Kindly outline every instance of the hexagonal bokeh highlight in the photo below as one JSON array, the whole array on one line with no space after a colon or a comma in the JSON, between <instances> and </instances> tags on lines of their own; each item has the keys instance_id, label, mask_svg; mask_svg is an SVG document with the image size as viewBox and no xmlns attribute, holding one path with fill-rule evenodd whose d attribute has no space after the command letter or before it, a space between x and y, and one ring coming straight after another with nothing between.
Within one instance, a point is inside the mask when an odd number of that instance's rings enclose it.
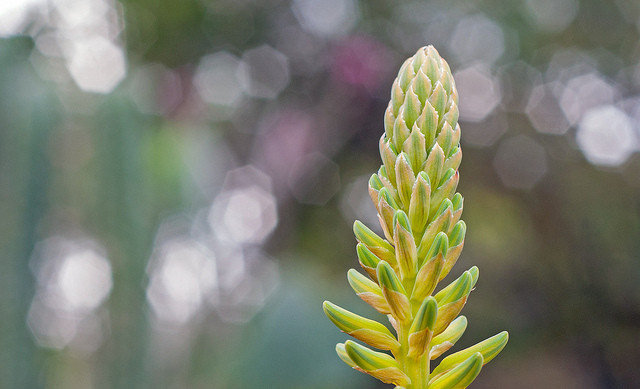
<instances>
[{"instance_id":1,"label":"hexagonal bokeh highlight","mask_svg":"<svg viewBox=\"0 0 640 389\"><path fill-rule=\"evenodd\" d=\"M497 81L490 73L488 67L481 65L475 65L456 72L454 76L460 99L459 107L460 111L460 119L464 121L478 122L484 120L496 107L500 103L502 96L500 88Z\"/></svg>"},{"instance_id":2,"label":"hexagonal bokeh highlight","mask_svg":"<svg viewBox=\"0 0 640 389\"><path fill-rule=\"evenodd\" d=\"M617 107L610 105L590 109L580 122L576 134L576 140L581 150L589 162L597 165L608 166L617 166L623 164L638 147L638 139L628 115Z\"/></svg>"},{"instance_id":3,"label":"hexagonal bokeh highlight","mask_svg":"<svg viewBox=\"0 0 640 389\"><path fill-rule=\"evenodd\" d=\"M264 45L247 51L243 54L242 59L243 60L238 69L240 83L247 94L259 98L272 99L278 96L281 91L289 84L290 80L289 66L287 57L282 53L267 45Z\"/></svg>"},{"instance_id":4,"label":"hexagonal bokeh highlight","mask_svg":"<svg viewBox=\"0 0 640 389\"><path fill-rule=\"evenodd\" d=\"M495 170L503 184L508 187L520 189L531 189L541 180L548 170L546 153L543 147L528 136L518 135L501 142L497 148L493 163Z\"/></svg>"}]
</instances>

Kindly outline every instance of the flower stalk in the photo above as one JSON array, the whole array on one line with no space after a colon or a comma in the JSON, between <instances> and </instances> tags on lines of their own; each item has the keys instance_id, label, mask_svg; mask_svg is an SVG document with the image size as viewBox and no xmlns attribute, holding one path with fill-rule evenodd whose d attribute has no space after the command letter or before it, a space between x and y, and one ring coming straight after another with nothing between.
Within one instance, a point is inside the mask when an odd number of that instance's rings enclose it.
<instances>
[{"instance_id":1,"label":"flower stalk","mask_svg":"<svg viewBox=\"0 0 640 389\"><path fill-rule=\"evenodd\" d=\"M396 334L379 322L359 316L327 301L323 307L326 314L339 329L370 346L389 352L378 352L350 340L336 346L337 355L351 367L401 389L428 389L465 388L476 378L482 367L496 356L507 343L508 335L505 331L473 346L445 357L436 368L431 369L431 362L449 350L463 334L467 326L467 318L459 315L478 279L478 268L474 266L434 294L440 282L450 273L463 248L466 226L462 220L463 196L456 192L459 179L458 169L462 157L458 119L458 98L454 80L448 65L431 45L420 49L402 65L391 89L391 98L384 117L384 133L380 140L381 168L369 179L369 194L377 210L383 236L377 234L358 220L354 224L358 258L365 275L351 268L348 273L348 280L355 293L365 302L387 317Z\"/></svg>"}]
</instances>

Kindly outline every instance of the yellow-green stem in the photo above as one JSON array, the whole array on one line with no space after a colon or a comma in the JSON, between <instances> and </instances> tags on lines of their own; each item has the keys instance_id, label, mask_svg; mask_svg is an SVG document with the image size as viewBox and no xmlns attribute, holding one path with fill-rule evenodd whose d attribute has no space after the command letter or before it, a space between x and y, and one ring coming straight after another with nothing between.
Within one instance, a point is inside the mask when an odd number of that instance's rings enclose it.
<instances>
[{"instance_id":1,"label":"yellow-green stem","mask_svg":"<svg viewBox=\"0 0 640 389\"><path fill-rule=\"evenodd\" d=\"M422 356L416 357L409 356L409 340L411 321L406 322L398 322L398 339L401 345L397 355L394 355L400 364L401 368L411 380L411 384L407 385L407 389L427 389L430 370L430 359L427 351ZM412 290L415 282L415 278L411 278L404 286L410 288L407 290ZM416 314L418 307L416 302L412 300L412 316ZM429 344L425 350L429 350Z\"/></svg>"}]
</instances>

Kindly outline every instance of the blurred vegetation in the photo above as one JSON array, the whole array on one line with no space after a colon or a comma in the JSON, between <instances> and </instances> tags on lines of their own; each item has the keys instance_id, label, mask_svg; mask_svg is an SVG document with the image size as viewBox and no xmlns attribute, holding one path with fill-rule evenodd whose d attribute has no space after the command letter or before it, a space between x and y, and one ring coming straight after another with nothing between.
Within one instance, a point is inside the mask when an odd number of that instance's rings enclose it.
<instances>
[{"instance_id":1,"label":"blurred vegetation","mask_svg":"<svg viewBox=\"0 0 640 389\"><path fill-rule=\"evenodd\" d=\"M334 356L334 343L345 340L323 316L320 302L326 298L346 306L360 306L344 281L344 271L357 265L351 228L355 217L376 224L366 190L368 175L379 166L377 146L391 83L402 60L424 44L433 44L452 66L460 94L463 158L459 191L464 195L467 244L453 277L473 264L480 266L480 280L465 314L473 324L456 347L464 347L504 328L512 334L508 348L476 381L475 388L640 388L640 21L640 7L636 2L583 0L463 1L254 0L120 1L22 0L0 5L0 369L0 388L244 388L265 387L302 388L375 387L375 381L354 373Z\"/></svg>"}]
</instances>

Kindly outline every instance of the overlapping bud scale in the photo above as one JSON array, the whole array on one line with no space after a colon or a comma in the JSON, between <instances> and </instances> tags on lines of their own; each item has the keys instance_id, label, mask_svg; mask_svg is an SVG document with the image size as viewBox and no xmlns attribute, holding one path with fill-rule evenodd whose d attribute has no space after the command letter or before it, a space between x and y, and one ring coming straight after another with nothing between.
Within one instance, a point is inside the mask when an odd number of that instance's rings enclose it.
<instances>
[{"instance_id":1,"label":"overlapping bud scale","mask_svg":"<svg viewBox=\"0 0 640 389\"><path fill-rule=\"evenodd\" d=\"M354 368L400 388L410 389L466 387L478 374L482 365L488 362L505 346L508 335L504 332L444 359L431 373L429 361L436 358L453 346L467 327L466 318L458 316L478 278L478 269L474 266L433 296L439 282L446 277L456 263L464 244L466 225L461 219L464 198L456 191L459 178L458 169L462 157L458 119L458 96L449 66L431 45L420 49L403 63L391 88L391 98L384 117L385 131L380 140L381 168L369 179L369 194L376 208L384 236L380 236L357 220L354 225L359 263L369 278L354 270L349 271L349 282L358 296L381 313L386 314L396 333L395 337L381 324L354 314L330 303L325 303L325 312L340 329L374 347L391 351L392 355L376 352L351 341L338 345L337 351L341 359Z\"/></svg>"}]
</instances>

